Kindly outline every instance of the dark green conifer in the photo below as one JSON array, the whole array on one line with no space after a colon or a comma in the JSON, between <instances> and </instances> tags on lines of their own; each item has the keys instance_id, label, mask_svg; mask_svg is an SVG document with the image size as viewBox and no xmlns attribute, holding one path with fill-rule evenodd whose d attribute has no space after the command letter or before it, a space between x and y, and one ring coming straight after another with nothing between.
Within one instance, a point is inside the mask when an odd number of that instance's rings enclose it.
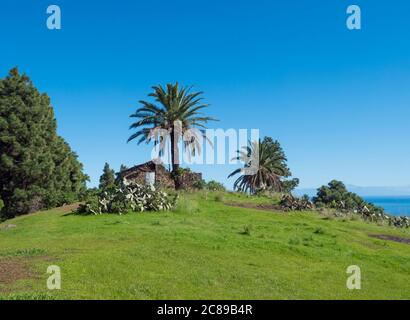
<instances>
[{"instance_id":1,"label":"dark green conifer","mask_svg":"<svg viewBox=\"0 0 410 320\"><path fill-rule=\"evenodd\" d=\"M3 216L9 217L63 204L75 201L79 193L86 188L85 182L89 178L82 172L83 168L76 155L64 139L58 136L56 132L57 127L49 97L45 94L40 93L25 74L21 75L15 67L6 78L0 80L0 197L4 202Z\"/></svg>"},{"instance_id":2,"label":"dark green conifer","mask_svg":"<svg viewBox=\"0 0 410 320\"><path fill-rule=\"evenodd\" d=\"M105 163L104 170L103 168L103 173L100 177L99 184L99 188L102 190L108 189L114 186L115 186L115 171L111 169L108 163Z\"/></svg>"}]
</instances>

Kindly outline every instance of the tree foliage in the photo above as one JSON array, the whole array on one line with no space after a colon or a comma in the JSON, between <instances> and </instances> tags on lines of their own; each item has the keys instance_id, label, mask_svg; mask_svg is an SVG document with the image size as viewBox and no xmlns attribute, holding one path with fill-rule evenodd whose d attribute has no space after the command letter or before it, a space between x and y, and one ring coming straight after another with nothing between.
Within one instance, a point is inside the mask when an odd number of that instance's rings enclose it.
<instances>
[{"instance_id":1,"label":"tree foliage","mask_svg":"<svg viewBox=\"0 0 410 320\"><path fill-rule=\"evenodd\" d=\"M115 172L115 183L118 187L119 186L122 184L123 177L122 176L122 172L128 169L128 167L126 165L122 164L121 165L119 170L116 174Z\"/></svg>"},{"instance_id":2,"label":"tree foliage","mask_svg":"<svg viewBox=\"0 0 410 320\"><path fill-rule=\"evenodd\" d=\"M283 193L291 194L294 189L299 185L300 181L298 178L294 178L292 179L282 181Z\"/></svg>"},{"instance_id":3,"label":"tree foliage","mask_svg":"<svg viewBox=\"0 0 410 320\"><path fill-rule=\"evenodd\" d=\"M234 183L234 189L244 192L249 192L253 194L261 190L271 190L279 192L284 190L284 179L292 175L287 165L287 159L279 142L269 137L266 137L262 140L250 142L243 150L238 150L238 155L235 159L244 163L244 168L240 168L232 172L228 177L229 178L241 173L241 175Z\"/></svg>"},{"instance_id":4,"label":"tree foliage","mask_svg":"<svg viewBox=\"0 0 410 320\"><path fill-rule=\"evenodd\" d=\"M226 190L225 186L221 183L216 181L217 180L211 180L207 182L203 179L202 179L194 182L193 187L196 189L202 190L217 191L226 191Z\"/></svg>"},{"instance_id":5,"label":"tree foliage","mask_svg":"<svg viewBox=\"0 0 410 320\"><path fill-rule=\"evenodd\" d=\"M64 139L57 135L53 109L48 96L39 92L25 74L21 75L15 67L6 78L0 80L0 196L4 202L3 216L10 217L74 201L80 192L85 190L85 181L89 178L82 173L83 168L76 155Z\"/></svg>"},{"instance_id":6,"label":"tree foliage","mask_svg":"<svg viewBox=\"0 0 410 320\"><path fill-rule=\"evenodd\" d=\"M357 212L368 211L378 213L383 213L383 209L375 206L367 202L362 198L356 194L348 191L346 187L342 181L332 180L327 186L323 186L318 189L316 197L312 198L315 205L319 207L328 207L342 210L351 211L359 211Z\"/></svg>"},{"instance_id":7,"label":"tree foliage","mask_svg":"<svg viewBox=\"0 0 410 320\"><path fill-rule=\"evenodd\" d=\"M103 190L114 187L116 182L115 171L112 169L110 167L108 163L105 163L103 170L103 174L100 176L99 183L99 187L102 191Z\"/></svg>"},{"instance_id":8,"label":"tree foliage","mask_svg":"<svg viewBox=\"0 0 410 320\"><path fill-rule=\"evenodd\" d=\"M225 186L221 183L214 180L210 180L210 181L206 183L206 189L210 190L211 191L226 191L226 190Z\"/></svg>"},{"instance_id":9,"label":"tree foliage","mask_svg":"<svg viewBox=\"0 0 410 320\"><path fill-rule=\"evenodd\" d=\"M168 84L165 88L160 85L151 88L155 91L148 96L153 98L155 102L140 101L141 107L133 114L130 117L138 119L129 128L138 130L129 137L128 141L138 139L138 143L153 141L155 145L159 145L160 155L164 154L166 146L169 140L171 155L172 169L174 173L176 187L179 188L178 178L179 160L179 149L178 144L185 135L189 133L188 139L184 139L184 147L192 156L201 151L199 146L201 146L200 139L205 137L205 124L209 121L217 119L203 115L202 110L210 105L202 103L202 92L191 92L189 87L180 87L178 83L173 84Z\"/></svg>"},{"instance_id":10,"label":"tree foliage","mask_svg":"<svg viewBox=\"0 0 410 320\"><path fill-rule=\"evenodd\" d=\"M410 228L410 218L405 216L395 216L385 213L384 209L367 202L357 194L348 191L344 184L340 181L332 180L327 186L323 186L318 189L317 196L313 198L314 204L319 208L323 207L327 208L336 209L336 213L338 216L352 213L360 215L364 220L381 223L387 223L392 226L400 228Z\"/></svg>"}]
</instances>

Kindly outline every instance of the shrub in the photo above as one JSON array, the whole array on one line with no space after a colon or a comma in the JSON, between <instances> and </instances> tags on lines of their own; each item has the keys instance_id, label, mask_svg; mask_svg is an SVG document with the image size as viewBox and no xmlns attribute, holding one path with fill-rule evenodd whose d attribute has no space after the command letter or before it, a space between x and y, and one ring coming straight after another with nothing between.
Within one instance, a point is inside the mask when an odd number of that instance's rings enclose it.
<instances>
[{"instance_id":1,"label":"shrub","mask_svg":"<svg viewBox=\"0 0 410 320\"><path fill-rule=\"evenodd\" d=\"M283 181L282 184L282 192L285 193L289 193L289 194L299 185L300 181L298 178L294 178L292 179Z\"/></svg>"},{"instance_id":2,"label":"shrub","mask_svg":"<svg viewBox=\"0 0 410 320\"><path fill-rule=\"evenodd\" d=\"M395 217L397 216L388 216L387 219L390 226L393 226L401 228L409 228L410 226L410 218L405 216Z\"/></svg>"},{"instance_id":3,"label":"shrub","mask_svg":"<svg viewBox=\"0 0 410 320\"><path fill-rule=\"evenodd\" d=\"M91 196L85 204L79 206L77 213L82 214L92 214L113 213L122 214L131 211L135 212L168 210L172 209L175 205L178 196L172 198L165 192L156 190L154 186L143 186L136 184L131 184L126 181L124 181L121 187L113 187L103 191L97 196Z\"/></svg>"},{"instance_id":4,"label":"shrub","mask_svg":"<svg viewBox=\"0 0 410 320\"><path fill-rule=\"evenodd\" d=\"M219 193L215 195L215 201L218 202L223 202L224 200L224 195L221 193Z\"/></svg>"},{"instance_id":5,"label":"shrub","mask_svg":"<svg viewBox=\"0 0 410 320\"><path fill-rule=\"evenodd\" d=\"M362 198L356 194L348 191L345 185L341 181L333 180L326 186L323 186L318 189L317 196L313 198L313 202L319 207L327 207L337 209L340 211L346 211L344 212L353 211L359 213L384 214L384 210L371 204L367 202Z\"/></svg>"},{"instance_id":6,"label":"shrub","mask_svg":"<svg viewBox=\"0 0 410 320\"><path fill-rule=\"evenodd\" d=\"M225 186L221 183L214 180L207 182L205 180L201 179L201 180L196 181L193 183L193 187L196 189L202 190L205 189L211 191L226 191L226 190Z\"/></svg>"},{"instance_id":7,"label":"shrub","mask_svg":"<svg viewBox=\"0 0 410 320\"><path fill-rule=\"evenodd\" d=\"M244 229L240 232L240 234L250 236L251 234L252 226L250 225L246 225L242 228Z\"/></svg>"},{"instance_id":8,"label":"shrub","mask_svg":"<svg viewBox=\"0 0 410 320\"><path fill-rule=\"evenodd\" d=\"M224 185L223 184L218 182L214 180L212 180L207 183L206 184L206 188L211 191L226 191L226 189Z\"/></svg>"},{"instance_id":9,"label":"shrub","mask_svg":"<svg viewBox=\"0 0 410 320\"><path fill-rule=\"evenodd\" d=\"M85 204L80 204L76 212L79 214L93 214L98 215L96 214L101 214L102 212L99 199L99 195L95 195L93 196L88 196L87 200L86 200Z\"/></svg>"},{"instance_id":10,"label":"shrub","mask_svg":"<svg viewBox=\"0 0 410 320\"><path fill-rule=\"evenodd\" d=\"M94 197L98 197L101 192L101 190L97 188L93 187L95 188L91 188L87 189L80 194L79 196L79 200L85 202Z\"/></svg>"},{"instance_id":11,"label":"shrub","mask_svg":"<svg viewBox=\"0 0 410 320\"><path fill-rule=\"evenodd\" d=\"M202 179L200 180L194 181L192 185L193 188L195 189L202 190L206 188L206 181Z\"/></svg>"},{"instance_id":12,"label":"shrub","mask_svg":"<svg viewBox=\"0 0 410 320\"><path fill-rule=\"evenodd\" d=\"M306 195L301 198L297 198L289 194L284 194L280 202L280 207L281 205L282 210L289 211L297 211L312 210L314 207L308 196L306 196Z\"/></svg>"},{"instance_id":13,"label":"shrub","mask_svg":"<svg viewBox=\"0 0 410 320\"><path fill-rule=\"evenodd\" d=\"M336 180L332 180L329 184L318 189L317 195L312 201L320 208L326 208L335 210L334 216L343 218L348 217L352 220L351 216L355 215L366 221L375 222L380 224L386 222L392 226L403 228L410 228L410 218L406 217L398 217L386 214L383 209L365 201L365 200L356 194L348 191L344 184Z\"/></svg>"},{"instance_id":14,"label":"shrub","mask_svg":"<svg viewBox=\"0 0 410 320\"><path fill-rule=\"evenodd\" d=\"M320 235L325 234L324 228L323 230L321 227L317 227L314 231L313 233L316 234Z\"/></svg>"},{"instance_id":15,"label":"shrub","mask_svg":"<svg viewBox=\"0 0 410 320\"><path fill-rule=\"evenodd\" d=\"M184 174L192 172L191 171L191 169L189 168L178 167L178 169L171 172L171 177L172 175L173 179L177 179L181 178Z\"/></svg>"}]
</instances>

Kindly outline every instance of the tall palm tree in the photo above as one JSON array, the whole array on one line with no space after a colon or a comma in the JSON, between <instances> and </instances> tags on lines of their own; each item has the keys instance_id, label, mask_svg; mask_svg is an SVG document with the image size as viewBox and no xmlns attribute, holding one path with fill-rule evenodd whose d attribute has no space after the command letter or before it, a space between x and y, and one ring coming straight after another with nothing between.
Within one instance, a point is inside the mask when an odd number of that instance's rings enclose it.
<instances>
[{"instance_id":1,"label":"tall palm tree","mask_svg":"<svg viewBox=\"0 0 410 320\"><path fill-rule=\"evenodd\" d=\"M172 170L174 177L178 176L179 166L179 141L184 135L184 148L194 156L196 152L200 152L200 138L205 138L205 124L209 121L217 119L203 115L200 111L210 105L201 103L203 99L201 96L204 92L191 92L191 87L180 87L178 83L172 84L167 84L166 89L160 85L151 87L154 91L148 96L154 98L155 103L144 101L138 101L143 105L133 113L130 117L139 119L131 125L129 129L136 129L138 130L129 137L128 142L138 138L138 144L144 142L148 143L154 141L155 145L159 145L160 156L164 154L164 149L168 140L170 141ZM178 179L175 179L176 187L179 188Z\"/></svg>"},{"instance_id":2,"label":"tall palm tree","mask_svg":"<svg viewBox=\"0 0 410 320\"><path fill-rule=\"evenodd\" d=\"M250 142L241 150L237 151L238 155L235 159L244 162L244 167L236 170L231 173L228 178L241 174L234 183L234 189L238 190L238 191L254 193L262 189L272 189L276 191L281 191L283 188L282 178L291 175L286 164L286 158L278 142L274 142L269 138L265 138L262 142L261 140Z\"/></svg>"}]
</instances>

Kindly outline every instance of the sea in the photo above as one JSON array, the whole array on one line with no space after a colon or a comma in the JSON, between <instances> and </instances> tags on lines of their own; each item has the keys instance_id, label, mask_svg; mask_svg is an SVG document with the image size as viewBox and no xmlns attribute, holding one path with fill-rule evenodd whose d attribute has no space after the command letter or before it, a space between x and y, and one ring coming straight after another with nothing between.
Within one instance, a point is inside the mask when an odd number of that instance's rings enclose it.
<instances>
[{"instance_id":1,"label":"sea","mask_svg":"<svg viewBox=\"0 0 410 320\"><path fill-rule=\"evenodd\" d=\"M410 196L384 196L380 197L372 196L363 197L366 201L371 203L377 206L384 208L387 213L398 216L410 216Z\"/></svg>"}]
</instances>

